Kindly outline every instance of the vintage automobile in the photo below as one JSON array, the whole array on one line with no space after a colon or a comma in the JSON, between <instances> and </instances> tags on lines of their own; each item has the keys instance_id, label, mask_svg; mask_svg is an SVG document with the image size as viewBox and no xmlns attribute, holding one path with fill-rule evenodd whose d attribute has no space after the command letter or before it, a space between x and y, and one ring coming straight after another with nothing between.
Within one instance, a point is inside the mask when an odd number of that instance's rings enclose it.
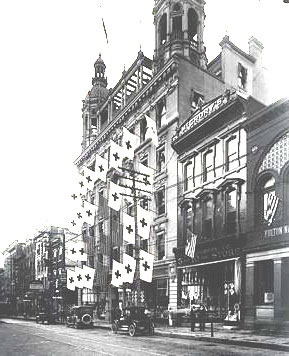
<instances>
[{"instance_id":1,"label":"vintage automobile","mask_svg":"<svg viewBox=\"0 0 289 356\"><path fill-rule=\"evenodd\" d=\"M76 306L72 307L66 319L66 326L73 326L74 328L85 327L93 327L93 308L88 306Z\"/></svg>"},{"instance_id":2,"label":"vintage automobile","mask_svg":"<svg viewBox=\"0 0 289 356\"><path fill-rule=\"evenodd\" d=\"M119 331L123 331L128 332L130 336L134 336L139 333L143 334L146 333L149 335L154 335L154 324L150 316L146 313L146 309L143 307L138 307L134 306L136 307L131 307L125 308L120 312L118 317L114 320L113 320L111 328L114 333L116 333Z\"/></svg>"},{"instance_id":3,"label":"vintage automobile","mask_svg":"<svg viewBox=\"0 0 289 356\"><path fill-rule=\"evenodd\" d=\"M56 313L40 312L36 315L36 322L37 324L41 322L42 322L43 325L46 322L48 324L56 323L57 319L57 315Z\"/></svg>"}]
</instances>

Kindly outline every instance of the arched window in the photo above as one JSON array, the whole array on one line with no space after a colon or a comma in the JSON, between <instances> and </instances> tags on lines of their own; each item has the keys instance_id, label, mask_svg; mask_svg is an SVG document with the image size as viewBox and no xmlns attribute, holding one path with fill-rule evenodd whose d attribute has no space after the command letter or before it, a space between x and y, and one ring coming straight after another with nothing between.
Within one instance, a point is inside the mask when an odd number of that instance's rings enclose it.
<instances>
[{"instance_id":1,"label":"arched window","mask_svg":"<svg viewBox=\"0 0 289 356\"><path fill-rule=\"evenodd\" d=\"M259 191L257 203L257 207L258 217L259 223L265 223L271 225L275 217L279 201L279 199L276 194L275 187L275 178L271 175L265 175L259 182Z\"/></svg>"},{"instance_id":2,"label":"arched window","mask_svg":"<svg viewBox=\"0 0 289 356\"><path fill-rule=\"evenodd\" d=\"M188 36L190 41L197 41L198 29L198 16L196 12L193 8L190 8L188 12Z\"/></svg>"},{"instance_id":3,"label":"arched window","mask_svg":"<svg viewBox=\"0 0 289 356\"><path fill-rule=\"evenodd\" d=\"M159 33L160 45L162 45L166 42L167 30L167 15L165 14L163 14L159 23Z\"/></svg>"}]
</instances>

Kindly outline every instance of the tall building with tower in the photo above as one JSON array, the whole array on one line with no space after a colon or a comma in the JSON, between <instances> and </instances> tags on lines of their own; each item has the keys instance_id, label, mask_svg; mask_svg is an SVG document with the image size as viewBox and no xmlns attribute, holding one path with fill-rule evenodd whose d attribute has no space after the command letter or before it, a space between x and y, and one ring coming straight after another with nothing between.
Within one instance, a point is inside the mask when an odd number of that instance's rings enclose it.
<instances>
[{"instance_id":1,"label":"tall building with tower","mask_svg":"<svg viewBox=\"0 0 289 356\"><path fill-rule=\"evenodd\" d=\"M82 153L74 162L80 171L85 167L95 171L97 165L96 154L107 160L109 165L111 141L122 146L123 127L138 138L132 160L120 162L128 169L133 162L133 169L138 171L141 164L152 169L153 191L149 197L138 197L141 206L151 214L152 220L149 239L140 239L140 248L154 255L153 279L151 283L141 282L141 301L150 308L160 310L190 305L193 299L204 303L210 301L212 307L222 313L232 306L233 301L225 299L223 289L226 281L235 289L241 290L241 250L245 234L246 208L246 131L243 125L249 115L263 107L269 100L264 84L265 80L262 65L262 44L253 37L249 40L249 54L242 51L225 36L220 44L222 52L209 64L203 39L205 16L204 0L171 1L167 0L156 0L154 8L155 44L153 59L149 59L140 50L131 66L123 72L117 84L111 89L107 89L106 66L100 55L95 64L95 75L92 81L92 87L83 102L82 114L83 124ZM122 232L123 212L134 216L134 209L124 195L121 212L117 212L107 206L108 194L107 184L98 179L88 197L98 208L94 225L82 229L88 255L88 264L97 270L93 290L83 293L83 301L97 304L97 317L110 319L110 312L121 302L125 304L135 304L135 283L117 288L111 285L112 259L121 262L123 251L134 257L135 251L133 246L124 242ZM186 247L192 236L196 236L195 249L190 256L186 255ZM119 176L116 169L110 167L106 176L109 181L115 182ZM221 275L215 280L211 277L217 265ZM235 296L234 304L241 304L242 295Z\"/></svg>"}]
</instances>

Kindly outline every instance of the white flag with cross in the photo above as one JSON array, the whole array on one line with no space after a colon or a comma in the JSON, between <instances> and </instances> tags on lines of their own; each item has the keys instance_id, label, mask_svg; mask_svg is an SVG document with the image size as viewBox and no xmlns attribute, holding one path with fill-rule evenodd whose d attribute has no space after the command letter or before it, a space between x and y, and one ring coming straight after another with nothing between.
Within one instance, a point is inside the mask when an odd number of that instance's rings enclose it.
<instances>
[{"instance_id":1,"label":"white flag with cross","mask_svg":"<svg viewBox=\"0 0 289 356\"><path fill-rule=\"evenodd\" d=\"M139 174L137 178L138 182L136 182L136 186L139 190L140 189L147 191L151 193L153 192L153 186L154 170L151 168L144 165L140 163L138 163L138 169L140 173L144 173L143 174ZM146 194L145 192L142 194Z\"/></svg>"},{"instance_id":2,"label":"white flag with cross","mask_svg":"<svg viewBox=\"0 0 289 356\"><path fill-rule=\"evenodd\" d=\"M83 173L85 185L88 190L93 191L95 182L98 178L98 176L95 172L90 169L86 167L83 167L81 170L82 175Z\"/></svg>"},{"instance_id":3,"label":"white flag with cross","mask_svg":"<svg viewBox=\"0 0 289 356\"><path fill-rule=\"evenodd\" d=\"M82 268L76 266L75 269L75 277L76 279L75 286L81 289L84 287L84 276Z\"/></svg>"},{"instance_id":4,"label":"white flag with cross","mask_svg":"<svg viewBox=\"0 0 289 356\"><path fill-rule=\"evenodd\" d=\"M75 289L76 275L74 270L67 269L66 271L67 273L67 289L74 291Z\"/></svg>"},{"instance_id":5,"label":"white flag with cross","mask_svg":"<svg viewBox=\"0 0 289 356\"><path fill-rule=\"evenodd\" d=\"M152 212L142 208L143 207L137 206L137 230L139 237L140 235L142 239L148 239L150 234L150 228L152 220Z\"/></svg>"},{"instance_id":6,"label":"white flag with cross","mask_svg":"<svg viewBox=\"0 0 289 356\"><path fill-rule=\"evenodd\" d=\"M93 289L93 284L95 272L95 269L85 265L83 265L83 269L84 281L84 287L89 289Z\"/></svg>"},{"instance_id":7,"label":"white flag with cross","mask_svg":"<svg viewBox=\"0 0 289 356\"><path fill-rule=\"evenodd\" d=\"M124 126L123 131L122 145L125 157L130 158L128 159L133 160L134 158L134 151L137 146L137 136L133 134L128 130L127 130Z\"/></svg>"},{"instance_id":8,"label":"white flag with cross","mask_svg":"<svg viewBox=\"0 0 289 356\"><path fill-rule=\"evenodd\" d=\"M83 213L84 217L83 220L88 224L93 226L94 224L95 216L97 212L97 206L85 200L84 199L83 208Z\"/></svg>"},{"instance_id":9,"label":"white flag with cross","mask_svg":"<svg viewBox=\"0 0 289 356\"><path fill-rule=\"evenodd\" d=\"M135 218L123 212L123 240L130 244L135 244Z\"/></svg>"},{"instance_id":10,"label":"white flag with cross","mask_svg":"<svg viewBox=\"0 0 289 356\"><path fill-rule=\"evenodd\" d=\"M114 141L110 140L110 158L109 163L110 161L110 167L112 167L116 169L120 169L117 167L121 167L122 166L122 162L125 157L124 148L115 143Z\"/></svg>"},{"instance_id":11,"label":"white flag with cross","mask_svg":"<svg viewBox=\"0 0 289 356\"><path fill-rule=\"evenodd\" d=\"M123 256L124 274L123 282L132 283L133 283L134 274L136 269L136 260L132 257L129 255L124 253Z\"/></svg>"},{"instance_id":12,"label":"white flag with cross","mask_svg":"<svg viewBox=\"0 0 289 356\"><path fill-rule=\"evenodd\" d=\"M117 287L121 286L123 284L124 272L124 265L114 260L113 259L112 274L112 279L111 284Z\"/></svg>"},{"instance_id":13,"label":"white flag with cross","mask_svg":"<svg viewBox=\"0 0 289 356\"><path fill-rule=\"evenodd\" d=\"M140 250L139 256L140 258L140 279L150 283L151 282L152 282L153 267L154 255L151 254L143 250Z\"/></svg>"},{"instance_id":14,"label":"white flag with cross","mask_svg":"<svg viewBox=\"0 0 289 356\"><path fill-rule=\"evenodd\" d=\"M110 181L109 191L108 206L113 209L117 211L119 211L121 207L122 198L123 188L116 184Z\"/></svg>"},{"instance_id":15,"label":"white flag with cross","mask_svg":"<svg viewBox=\"0 0 289 356\"><path fill-rule=\"evenodd\" d=\"M104 158L97 154L95 156L95 173L97 176L101 181L106 182L108 167L108 160Z\"/></svg>"}]
</instances>

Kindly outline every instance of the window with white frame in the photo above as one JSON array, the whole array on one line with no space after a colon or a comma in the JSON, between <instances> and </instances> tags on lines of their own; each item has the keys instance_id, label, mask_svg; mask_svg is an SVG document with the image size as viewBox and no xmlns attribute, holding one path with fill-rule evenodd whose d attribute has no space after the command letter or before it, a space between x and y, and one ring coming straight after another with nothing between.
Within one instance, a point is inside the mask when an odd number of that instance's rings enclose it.
<instances>
[{"instance_id":1,"label":"window with white frame","mask_svg":"<svg viewBox=\"0 0 289 356\"><path fill-rule=\"evenodd\" d=\"M167 123L166 116L167 116L166 105L166 99L167 98L163 97L158 102L156 106L156 116L157 116L156 120L158 128L159 128L163 126Z\"/></svg>"},{"instance_id":2,"label":"window with white frame","mask_svg":"<svg viewBox=\"0 0 289 356\"><path fill-rule=\"evenodd\" d=\"M156 210L158 215L166 214L165 213L165 188L161 188L163 189L158 190L155 195L156 201Z\"/></svg>"},{"instance_id":3,"label":"window with white frame","mask_svg":"<svg viewBox=\"0 0 289 356\"><path fill-rule=\"evenodd\" d=\"M238 63L238 85L240 89L246 90L247 82L248 70L240 63Z\"/></svg>"},{"instance_id":4,"label":"window with white frame","mask_svg":"<svg viewBox=\"0 0 289 356\"><path fill-rule=\"evenodd\" d=\"M156 154L157 172L161 172L165 167L165 146L163 145L157 149Z\"/></svg>"},{"instance_id":5,"label":"window with white frame","mask_svg":"<svg viewBox=\"0 0 289 356\"><path fill-rule=\"evenodd\" d=\"M157 260L161 260L165 258L165 233L163 232L161 232L157 234L156 239L156 244Z\"/></svg>"},{"instance_id":6,"label":"window with white frame","mask_svg":"<svg viewBox=\"0 0 289 356\"><path fill-rule=\"evenodd\" d=\"M238 160L238 139L236 135L235 135L231 137L225 142L226 162L226 171L229 171L238 167L239 163Z\"/></svg>"},{"instance_id":7,"label":"window with white frame","mask_svg":"<svg viewBox=\"0 0 289 356\"><path fill-rule=\"evenodd\" d=\"M184 164L184 191L191 190L194 188L194 180L195 166L194 161L195 163L194 157L192 158Z\"/></svg>"},{"instance_id":8,"label":"window with white frame","mask_svg":"<svg viewBox=\"0 0 289 356\"><path fill-rule=\"evenodd\" d=\"M213 149L211 149L204 153L203 158L203 182L205 182L210 181L214 179L214 153Z\"/></svg>"}]
</instances>

